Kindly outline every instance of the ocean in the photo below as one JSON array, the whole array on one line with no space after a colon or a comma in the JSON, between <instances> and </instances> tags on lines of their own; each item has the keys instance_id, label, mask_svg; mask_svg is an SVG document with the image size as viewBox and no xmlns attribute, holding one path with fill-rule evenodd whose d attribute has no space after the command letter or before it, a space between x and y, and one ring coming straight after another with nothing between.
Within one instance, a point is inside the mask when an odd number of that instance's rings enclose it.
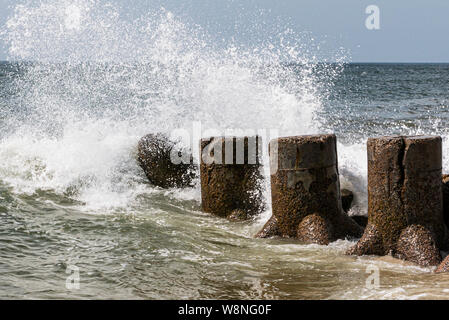
<instances>
[{"instance_id":1,"label":"ocean","mask_svg":"<svg viewBox=\"0 0 449 320\"><path fill-rule=\"evenodd\" d=\"M415 135L420 134L443 136L443 171L449 172L449 64L398 64L350 63L348 57L337 57L337 62L322 63L302 51L304 44L262 45L256 49L236 46L214 47L200 29L187 26L165 10L129 25L101 8L91 8L85 22L78 23L84 11L82 6L66 19L62 37L51 17L57 15L60 3L49 1L36 8L21 7L9 21L5 34L11 61L0 63L0 299L329 299L449 299L449 277L409 263L386 257L343 255L356 239L339 240L327 246L301 244L291 239L257 239L253 238L271 215L269 181L264 192L269 206L263 214L248 222L232 222L201 212L199 180L193 188L164 190L151 185L136 162L137 143L144 134L182 129L191 134L191 146L196 145L194 129L201 125L200 136L232 130L260 130L267 133L263 143L277 136L328 133L337 134L341 186L355 192L355 202L350 214L367 215L366 185L367 171L366 141L368 137L393 134ZM373 269L379 272L379 284L374 286L370 281Z\"/></svg>"}]
</instances>

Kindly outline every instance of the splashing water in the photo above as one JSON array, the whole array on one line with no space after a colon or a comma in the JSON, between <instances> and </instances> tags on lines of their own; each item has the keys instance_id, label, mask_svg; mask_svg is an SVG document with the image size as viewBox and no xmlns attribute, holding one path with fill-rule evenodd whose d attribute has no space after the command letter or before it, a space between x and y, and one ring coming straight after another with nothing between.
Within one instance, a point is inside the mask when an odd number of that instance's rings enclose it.
<instances>
[{"instance_id":1,"label":"splashing water","mask_svg":"<svg viewBox=\"0 0 449 320\"><path fill-rule=\"evenodd\" d=\"M14 103L19 110L14 110L14 117L8 117L6 126L10 136L3 140L2 157L4 181L26 192L32 192L37 189L53 189L58 193L65 192L77 184L82 184L76 199L83 201L88 208L106 206L127 205L127 194L131 201L139 192L129 192L130 188L141 189L134 179L138 171L132 157L138 138L150 132L166 132L178 128L191 129L193 121L200 121L204 128L223 130L227 128L258 129L279 128L283 134L313 133L317 130L313 120L314 111L320 107L319 87L313 74L312 60L300 56L299 47L276 47L271 43L255 52L232 45L219 49L207 41L207 36L201 28L184 24L171 13L163 9L143 16L131 22L122 20L117 9L110 4L99 1L46 1L17 6L13 15L7 22L6 39L13 60L34 62L22 67L22 75L15 79L13 85L18 91L14 97ZM298 73L284 66L285 61L294 61L303 64ZM15 166L11 167L9 159L13 159Z\"/></svg>"}]
</instances>

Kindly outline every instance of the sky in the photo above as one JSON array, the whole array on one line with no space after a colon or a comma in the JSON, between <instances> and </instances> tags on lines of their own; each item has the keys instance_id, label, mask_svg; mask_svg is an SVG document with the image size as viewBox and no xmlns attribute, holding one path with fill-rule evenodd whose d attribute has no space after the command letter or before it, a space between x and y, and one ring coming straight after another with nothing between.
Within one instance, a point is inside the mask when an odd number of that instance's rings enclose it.
<instances>
[{"instance_id":1,"label":"sky","mask_svg":"<svg viewBox=\"0 0 449 320\"><path fill-rule=\"evenodd\" d=\"M233 39L246 44L253 44L275 34L279 29L288 27L298 34L305 33L314 38L320 45L320 53L323 59L328 59L341 49L348 53L351 62L449 62L449 0L443 0L323 0L152 0L108 0L121 7L125 19L132 19L149 10L162 7L190 22L201 26L214 39L218 41ZM25 2L14 0L0 0L0 25L2 29L16 5ZM370 15L364 11L371 5L375 5L379 10L379 29L367 29L366 22ZM0 39L0 60L6 60L8 50ZM259 32L248 32L255 29L255 25L265 25ZM372 25L374 20L370 19Z\"/></svg>"}]
</instances>

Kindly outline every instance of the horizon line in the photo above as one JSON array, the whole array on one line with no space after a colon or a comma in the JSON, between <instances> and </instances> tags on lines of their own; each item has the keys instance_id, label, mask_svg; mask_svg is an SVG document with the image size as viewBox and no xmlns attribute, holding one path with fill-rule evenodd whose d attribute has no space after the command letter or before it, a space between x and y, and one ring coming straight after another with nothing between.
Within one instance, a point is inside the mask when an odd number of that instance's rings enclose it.
<instances>
[{"instance_id":1,"label":"horizon line","mask_svg":"<svg viewBox=\"0 0 449 320\"><path fill-rule=\"evenodd\" d=\"M314 63L318 63L341 64L449 64L449 61L434 62L420 61L408 61L404 62L398 61L352 61L348 62L326 61L318 61ZM38 63L41 61L16 61L4 60L0 60L0 63ZM42 62L45 63L66 63L70 61L59 61L57 62ZM300 62L296 62L293 61L289 62L284 62L287 64L302 63ZM99 63L105 63L101 61L97 61ZM95 62L95 61L84 61L87 62ZM110 63L111 62L106 62L106 63ZM138 64L138 61L134 61L137 62Z\"/></svg>"}]
</instances>

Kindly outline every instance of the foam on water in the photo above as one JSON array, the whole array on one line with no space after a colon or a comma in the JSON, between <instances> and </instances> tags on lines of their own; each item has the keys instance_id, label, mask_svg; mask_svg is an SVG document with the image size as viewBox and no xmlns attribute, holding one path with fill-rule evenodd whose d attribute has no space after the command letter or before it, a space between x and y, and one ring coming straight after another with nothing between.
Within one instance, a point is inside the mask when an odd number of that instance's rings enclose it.
<instances>
[{"instance_id":1,"label":"foam on water","mask_svg":"<svg viewBox=\"0 0 449 320\"><path fill-rule=\"evenodd\" d=\"M287 29L279 34L278 39L265 42L257 48L248 48L232 42L218 48L201 27L185 23L163 8L143 15L131 21L122 17L119 9L110 3L99 0L28 1L16 7L2 34L9 47L10 61L35 61L24 66L22 74L12 79L16 91L14 98L15 111L7 117L0 142L0 178L19 192L33 193L37 190L51 190L68 196L84 203L84 209L90 211L127 206L141 193L151 190L135 162L135 148L139 138L150 132L168 132L177 128L191 129L193 121L200 121L203 129L223 130L228 129L277 129L280 135L310 134L318 132L320 122L316 115L333 77L338 76L338 67L321 67L321 73L328 75L318 81L315 76L316 57L305 49L300 36ZM181 192L180 198L198 199L199 192ZM295 70L286 67L285 62L294 62L302 65Z\"/></svg>"}]
</instances>

